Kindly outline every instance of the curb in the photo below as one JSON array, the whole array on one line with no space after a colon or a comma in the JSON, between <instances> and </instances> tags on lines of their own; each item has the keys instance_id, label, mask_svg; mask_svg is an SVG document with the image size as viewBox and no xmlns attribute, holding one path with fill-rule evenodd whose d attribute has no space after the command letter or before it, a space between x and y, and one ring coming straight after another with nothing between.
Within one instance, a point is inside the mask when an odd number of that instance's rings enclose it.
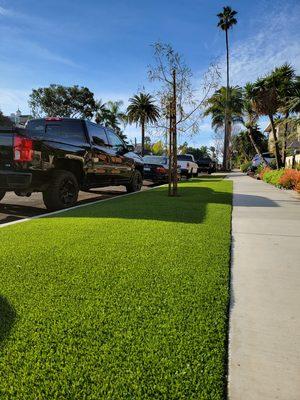
<instances>
[{"instance_id":1,"label":"curb","mask_svg":"<svg viewBox=\"0 0 300 400\"><path fill-rule=\"evenodd\" d=\"M131 193L126 193L122 195L119 195L115 197L112 197L108 199L98 200L84 204L79 205L61 210L51 212L39 215L10 222L6 223L0 225L0 229L9 226L26 222L36 219L42 218L46 217L63 213L69 211L101 203L116 199L133 195L136 195L142 193L162 187L166 186L166 184L165 184L157 186L153 187L152 187L144 191L135 192Z\"/></svg>"}]
</instances>

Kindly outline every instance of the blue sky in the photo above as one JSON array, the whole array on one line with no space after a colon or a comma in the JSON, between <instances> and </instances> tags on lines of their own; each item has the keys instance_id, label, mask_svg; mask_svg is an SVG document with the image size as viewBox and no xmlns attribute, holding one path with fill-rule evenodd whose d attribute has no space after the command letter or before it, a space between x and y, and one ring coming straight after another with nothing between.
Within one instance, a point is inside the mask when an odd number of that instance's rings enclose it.
<instances>
[{"instance_id":1,"label":"blue sky","mask_svg":"<svg viewBox=\"0 0 300 400\"><path fill-rule=\"evenodd\" d=\"M124 0L71 0L0 0L0 107L5 114L13 113L19 105L23 113L28 112L28 96L32 89L54 83L69 85L77 84L87 86L95 93L96 97L105 101L109 99L127 101L141 86L151 91L153 86L147 79L147 66L153 62L151 44L157 41L169 43L184 56L186 63L192 68L196 85L211 62L218 62L223 73L225 72L225 51L224 34L216 28L217 19L216 15L227 2L211 0L154 0L150 1ZM300 74L300 0L275 1L267 0L257 1L235 0L227 3L238 11L238 23L230 33L232 63L231 74L232 84L242 84L268 72L275 66L287 61L293 64ZM204 119L200 124L200 130L196 136L187 138L191 145L212 144L212 132L209 119ZM127 127L126 132L129 137L139 136L136 127Z\"/></svg>"}]
</instances>

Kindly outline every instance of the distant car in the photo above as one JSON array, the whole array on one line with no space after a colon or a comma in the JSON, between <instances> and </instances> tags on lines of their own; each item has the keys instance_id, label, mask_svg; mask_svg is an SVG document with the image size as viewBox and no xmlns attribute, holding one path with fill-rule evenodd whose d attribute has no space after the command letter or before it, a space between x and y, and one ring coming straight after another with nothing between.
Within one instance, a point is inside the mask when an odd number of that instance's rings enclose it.
<instances>
[{"instance_id":1,"label":"distant car","mask_svg":"<svg viewBox=\"0 0 300 400\"><path fill-rule=\"evenodd\" d=\"M256 169L263 161L259 154L257 154L253 157L252 161L252 165L251 168L254 169ZM264 152L266 153L262 153L262 154L264 158L267 163L267 164L271 164L276 159L268 152Z\"/></svg>"},{"instance_id":2,"label":"distant car","mask_svg":"<svg viewBox=\"0 0 300 400\"><path fill-rule=\"evenodd\" d=\"M168 182L169 171L168 158L165 156L148 155L143 157L144 167L144 179L149 180L155 183L164 183ZM178 177L180 177L180 169L178 166Z\"/></svg>"},{"instance_id":3,"label":"distant car","mask_svg":"<svg viewBox=\"0 0 300 400\"><path fill-rule=\"evenodd\" d=\"M198 166L198 173L202 172L210 174L216 171L216 162L214 161L209 157L203 157L203 158L196 160L196 162Z\"/></svg>"},{"instance_id":4,"label":"distant car","mask_svg":"<svg viewBox=\"0 0 300 400\"><path fill-rule=\"evenodd\" d=\"M181 175L186 177L187 178L196 177L198 174L198 167L197 163L196 163L193 155L189 154L186 154L182 155L178 155L177 158L177 162L180 167L180 169Z\"/></svg>"}]
</instances>

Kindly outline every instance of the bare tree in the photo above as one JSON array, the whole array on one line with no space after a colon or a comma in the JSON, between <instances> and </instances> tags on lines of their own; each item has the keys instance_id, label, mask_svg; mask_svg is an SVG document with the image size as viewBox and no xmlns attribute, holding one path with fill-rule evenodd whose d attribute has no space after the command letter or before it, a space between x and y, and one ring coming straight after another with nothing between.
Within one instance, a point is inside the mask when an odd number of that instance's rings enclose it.
<instances>
[{"instance_id":1,"label":"bare tree","mask_svg":"<svg viewBox=\"0 0 300 400\"><path fill-rule=\"evenodd\" d=\"M155 95L158 98L161 105L161 117L157 123L153 125L152 130L168 132L169 140L169 195L173 196L177 196L177 134L180 132L184 133L189 132L197 132L200 118L202 118L202 110L208 97L213 89L215 89L219 75L218 68L212 64L203 77L197 92L192 84L192 73L189 67L185 63L179 53L175 52L170 44L155 43L153 46L154 50L154 58L155 62L154 66L149 66L148 74L151 81L156 81L161 84ZM199 91L201 99L196 97Z\"/></svg>"}]
</instances>

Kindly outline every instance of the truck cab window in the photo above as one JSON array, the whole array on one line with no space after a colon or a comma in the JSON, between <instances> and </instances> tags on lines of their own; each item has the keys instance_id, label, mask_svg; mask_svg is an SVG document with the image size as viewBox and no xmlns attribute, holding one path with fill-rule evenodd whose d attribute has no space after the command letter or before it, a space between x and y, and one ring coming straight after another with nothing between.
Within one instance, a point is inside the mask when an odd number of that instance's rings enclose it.
<instances>
[{"instance_id":1,"label":"truck cab window","mask_svg":"<svg viewBox=\"0 0 300 400\"><path fill-rule=\"evenodd\" d=\"M86 122L87 127L89 135L92 141L95 145L104 146L105 146L109 143L108 142L105 130L102 126L96 124L91 122Z\"/></svg>"},{"instance_id":2,"label":"truck cab window","mask_svg":"<svg viewBox=\"0 0 300 400\"><path fill-rule=\"evenodd\" d=\"M119 149L121 149L125 147L124 143L120 137L112 131L107 129L107 134L109 142L110 145L114 148L118 150Z\"/></svg>"}]
</instances>

